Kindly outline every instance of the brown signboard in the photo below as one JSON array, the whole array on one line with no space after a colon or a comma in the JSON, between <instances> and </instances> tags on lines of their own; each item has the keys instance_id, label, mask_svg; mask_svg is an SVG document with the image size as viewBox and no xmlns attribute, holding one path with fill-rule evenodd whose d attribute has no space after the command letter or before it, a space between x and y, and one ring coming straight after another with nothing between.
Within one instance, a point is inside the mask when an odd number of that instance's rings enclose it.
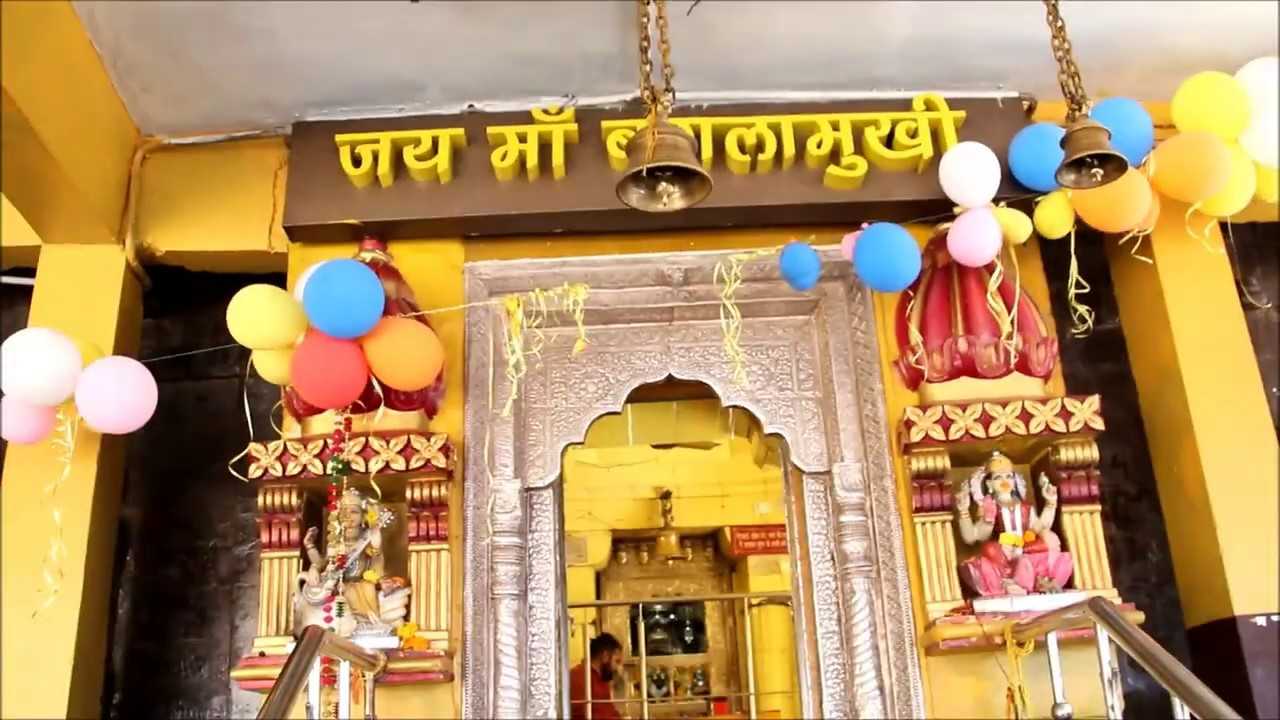
<instances>
[{"instance_id":1,"label":"brown signboard","mask_svg":"<svg viewBox=\"0 0 1280 720\"><path fill-rule=\"evenodd\" d=\"M622 206L614 193L625 160L617 157L626 138L644 123L637 108L440 115L295 123L283 225L294 241L347 241L357 223L388 238L642 231L743 226L842 224L878 220L907 221L951 210L937 180L937 162L947 146L970 139L988 145L1003 160L1012 136L1029 121L1021 100L947 99L931 96L821 103L720 105L676 109L673 118L702 139L701 161L714 179L714 190L702 204L676 213L645 213ZM1007 175L1000 194L1006 197L1023 192Z\"/></svg>"},{"instance_id":2,"label":"brown signboard","mask_svg":"<svg viewBox=\"0 0 1280 720\"><path fill-rule=\"evenodd\" d=\"M729 528L730 538L730 549L729 554L734 557L743 557L751 555L778 554L788 554L786 531L785 525L758 525L756 526L733 526Z\"/></svg>"}]
</instances>

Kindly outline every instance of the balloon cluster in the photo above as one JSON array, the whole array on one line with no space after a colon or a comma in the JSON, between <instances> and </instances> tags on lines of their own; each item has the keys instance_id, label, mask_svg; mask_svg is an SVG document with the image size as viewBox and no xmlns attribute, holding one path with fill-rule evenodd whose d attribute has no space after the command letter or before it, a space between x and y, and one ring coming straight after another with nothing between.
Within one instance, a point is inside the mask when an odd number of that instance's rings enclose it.
<instances>
[{"instance_id":1,"label":"balloon cluster","mask_svg":"<svg viewBox=\"0 0 1280 720\"><path fill-rule=\"evenodd\" d=\"M128 434L140 428L154 415L158 400L158 386L151 372L137 360L121 356L104 357L101 351L88 342L77 342L59 331L42 327L29 327L16 332L0 345L0 387L5 395L0 400L0 433L6 441L18 444L32 444L46 439L54 430L60 406L74 398L75 409L88 427L102 434Z\"/></svg>"},{"instance_id":2,"label":"balloon cluster","mask_svg":"<svg viewBox=\"0 0 1280 720\"><path fill-rule=\"evenodd\" d=\"M1016 180L1033 191L1048 193L1038 201L1034 214L1034 230L1047 239L1063 238L1074 228L1077 219L1105 233L1150 233L1160 212L1160 195L1190 205L1206 216L1224 219L1243 210L1254 198L1271 203L1277 202L1278 122L1280 103L1277 99L1277 57L1263 57L1246 64L1234 76L1212 71L1199 73L1184 81L1175 92L1171 106L1172 120L1179 133L1156 146L1153 120L1138 101L1119 97L1105 99L1091 108L1090 117L1110 130L1112 146L1127 158L1130 168L1120 179L1098 188L1068 192L1058 186L1054 176L1065 155L1060 145L1065 130L1053 123L1041 122L1024 127L1014 138L1009 149L1009 166Z\"/></svg>"},{"instance_id":3,"label":"balloon cluster","mask_svg":"<svg viewBox=\"0 0 1280 720\"><path fill-rule=\"evenodd\" d=\"M381 280L369 266L355 259L337 259L314 264L301 274L292 296L277 286L258 284L241 289L227 307L227 327L236 341L252 350L252 364L264 381L291 386L304 401L323 410L344 408L358 401L372 376L388 388L413 393L432 385L440 376L444 363L444 346L429 326L411 317L384 316L386 298Z\"/></svg>"},{"instance_id":4,"label":"balloon cluster","mask_svg":"<svg viewBox=\"0 0 1280 720\"><path fill-rule=\"evenodd\" d=\"M944 192L958 207L960 212L947 231L947 251L954 261L966 267L981 268L997 260L1004 244L1019 245L1026 242L1031 233L1031 220L1022 211L992 204L1002 179L1001 164L994 152L982 143L967 141L955 145L943 155L939 168L939 180Z\"/></svg>"},{"instance_id":5,"label":"balloon cluster","mask_svg":"<svg viewBox=\"0 0 1280 720\"><path fill-rule=\"evenodd\" d=\"M880 222L872 224L864 224L860 230L845 235L841 242L841 252L845 259L851 261L859 278L871 289L881 292L898 292L908 287L918 277L921 267L921 252L915 240L907 230L899 224ZM815 287L821 275L821 261L817 252L808 243L793 241L783 248L779 256L779 268L782 278L796 291L806 291Z\"/></svg>"}]
</instances>

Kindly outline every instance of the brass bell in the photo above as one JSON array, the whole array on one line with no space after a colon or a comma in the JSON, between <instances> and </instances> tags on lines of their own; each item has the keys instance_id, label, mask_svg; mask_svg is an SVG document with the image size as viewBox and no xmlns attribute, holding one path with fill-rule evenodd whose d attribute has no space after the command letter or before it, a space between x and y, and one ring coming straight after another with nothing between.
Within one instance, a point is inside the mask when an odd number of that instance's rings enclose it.
<instances>
[{"instance_id":1,"label":"brass bell","mask_svg":"<svg viewBox=\"0 0 1280 720\"><path fill-rule=\"evenodd\" d=\"M655 555L660 559L665 561L685 558L686 552L682 546L680 534L673 528L668 527L658 533L655 543Z\"/></svg>"},{"instance_id":2,"label":"brass bell","mask_svg":"<svg viewBox=\"0 0 1280 720\"><path fill-rule=\"evenodd\" d=\"M1060 143L1065 157L1055 173L1055 179L1061 187L1072 189L1087 189L1099 187L1119 179L1126 173L1129 167L1127 159L1110 146L1111 133L1106 127L1087 117L1082 117L1068 127Z\"/></svg>"},{"instance_id":3,"label":"brass bell","mask_svg":"<svg viewBox=\"0 0 1280 720\"><path fill-rule=\"evenodd\" d=\"M616 194L620 201L631 208L647 212L672 212L686 209L704 200L711 192L713 183L711 177L698 161L698 144L693 135L661 118L652 129L642 128L628 142L626 149L629 167L616 186Z\"/></svg>"}]
</instances>

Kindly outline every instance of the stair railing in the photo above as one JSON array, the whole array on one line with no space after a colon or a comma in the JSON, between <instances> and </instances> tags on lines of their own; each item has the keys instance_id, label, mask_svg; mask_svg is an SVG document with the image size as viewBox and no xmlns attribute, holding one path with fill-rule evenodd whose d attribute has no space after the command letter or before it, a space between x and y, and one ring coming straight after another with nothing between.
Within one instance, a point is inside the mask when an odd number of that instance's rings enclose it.
<instances>
[{"instance_id":1,"label":"stair railing","mask_svg":"<svg viewBox=\"0 0 1280 720\"><path fill-rule=\"evenodd\" d=\"M337 658L340 662L337 674L339 698L339 718L350 718L351 668L354 667L362 672L364 680L364 715L367 720L374 720L375 677L386 667L386 657L382 652L368 650L317 625L311 625L304 629L279 674L257 716L259 720L285 720L305 684L308 689L306 713L309 720L314 720L320 716L321 657L328 656Z\"/></svg>"},{"instance_id":2,"label":"stair railing","mask_svg":"<svg viewBox=\"0 0 1280 720\"><path fill-rule=\"evenodd\" d=\"M1057 720L1073 718L1073 709L1066 699L1058 645L1058 632L1093 626L1107 719L1121 720L1123 715L1123 696L1119 669L1112 652L1113 643L1131 657L1171 694L1174 719L1183 720L1193 717L1209 720L1242 718L1239 714L1146 633L1123 617L1112 602L1100 597L1093 598L1017 623L1012 630L1012 638L1020 643L1044 636L1048 657L1053 698L1052 716Z\"/></svg>"}]
</instances>

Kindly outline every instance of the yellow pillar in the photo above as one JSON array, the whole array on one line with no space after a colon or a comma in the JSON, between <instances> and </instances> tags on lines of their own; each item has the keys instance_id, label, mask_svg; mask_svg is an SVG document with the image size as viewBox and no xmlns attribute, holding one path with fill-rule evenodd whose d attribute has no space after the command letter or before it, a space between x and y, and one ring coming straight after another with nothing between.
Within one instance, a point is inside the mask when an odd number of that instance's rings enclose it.
<instances>
[{"instance_id":1,"label":"yellow pillar","mask_svg":"<svg viewBox=\"0 0 1280 720\"><path fill-rule=\"evenodd\" d=\"M1218 227L1209 227L1208 247L1187 232L1186 206L1166 200L1150 246L1154 265L1137 262L1113 243L1108 243L1112 277L1151 454L1195 670L1242 712L1275 715L1277 623L1273 620L1280 607L1277 543L1280 457L1257 362ZM1191 223L1203 228L1205 219L1195 215Z\"/></svg>"},{"instance_id":2,"label":"yellow pillar","mask_svg":"<svg viewBox=\"0 0 1280 720\"><path fill-rule=\"evenodd\" d=\"M48 497L42 489L62 471L56 452L49 443L8 447L0 491L2 509L3 613L0 634L5 661L0 671L0 717L88 717L100 714L115 544L123 474L125 437L103 437L81 426L69 474L55 497ZM136 354L141 326L140 290L120 247L112 245L45 245L40 254L28 325L56 328L77 339L91 342L109 354ZM42 560L54 538L52 508L61 511L66 553L60 564L61 580L55 601L32 619L46 596L40 593Z\"/></svg>"}]
</instances>

